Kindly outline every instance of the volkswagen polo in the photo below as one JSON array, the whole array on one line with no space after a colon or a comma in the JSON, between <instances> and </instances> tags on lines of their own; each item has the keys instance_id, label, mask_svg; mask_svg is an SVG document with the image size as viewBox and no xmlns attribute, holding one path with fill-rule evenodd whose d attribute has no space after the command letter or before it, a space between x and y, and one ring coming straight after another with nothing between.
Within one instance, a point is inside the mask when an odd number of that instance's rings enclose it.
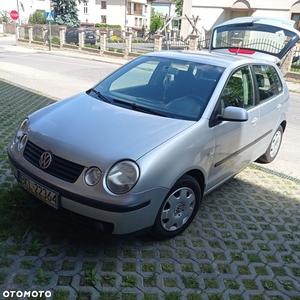
<instances>
[{"instance_id":1,"label":"volkswagen polo","mask_svg":"<svg viewBox=\"0 0 300 300\"><path fill-rule=\"evenodd\" d=\"M286 126L289 95L286 83L277 65L299 39L299 32L294 29L292 21L275 19L250 17L232 20L215 27L212 33L210 51L170 51L145 54L131 61L85 92L48 106L26 117L8 148L8 154L12 170L20 185L27 191L56 210L70 213L88 219L97 229L116 235L150 232L158 238L170 238L184 231L192 221L204 196L244 169L253 161L268 163L274 160L279 150Z\"/></svg>"}]
</instances>

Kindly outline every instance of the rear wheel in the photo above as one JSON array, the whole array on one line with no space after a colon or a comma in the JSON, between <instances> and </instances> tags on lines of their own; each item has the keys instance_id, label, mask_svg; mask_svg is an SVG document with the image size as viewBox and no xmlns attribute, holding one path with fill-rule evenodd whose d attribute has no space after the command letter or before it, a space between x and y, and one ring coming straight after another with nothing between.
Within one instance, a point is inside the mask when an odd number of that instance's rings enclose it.
<instances>
[{"instance_id":1,"label":"rear wheel","mask_svg":"<svg viewBox=\"0 0 300 300\"><path fill-rule=\"evenodd\" d=\"M269 163L273 161L276 157L279 151L281 145L283 134L283 129L281 125L280 125L276 131L267 150L264 155L263 155L256 161L263 163Z\"/></svg>"},{"instance_id":2,"label":"rear wheel","mask_svg":"<svg viewBox=\"0 0 300 300\"><path fill-rule=\"evenodd\" d=\"M161 207L160 208L151 232L155 237L160 239L171 238L183 232L190 224L193 220L198 210L199 206L201 202L201 190L199 185L197 181L192 177L188 175L183 175L174 185L166 197Z\"/></svg>"}]
</instances>

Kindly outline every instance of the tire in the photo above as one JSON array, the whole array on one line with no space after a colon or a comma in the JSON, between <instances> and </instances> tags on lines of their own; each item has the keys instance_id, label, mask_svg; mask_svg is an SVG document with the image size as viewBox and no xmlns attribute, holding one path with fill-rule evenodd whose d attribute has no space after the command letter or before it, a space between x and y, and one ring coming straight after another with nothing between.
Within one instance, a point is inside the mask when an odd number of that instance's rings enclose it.
<instances>
[{"instance_id":1,"label":"tire","mask_svg":"<svg viewBox=\"0 0 300 300\"><path fill-rule=\"evenodd\" d=\"M276 157L279 151L281 145L283 134L283 129L281 125L280 125L276 131L267 150L264 155L261 156L257 161L257 162L264 163L269 163L273 161Z\"/></svg>"},{"instance_id":2,"label":"tire","mask_svg":"<svg viewBox=\"0 0 300 300\"><path fill-rule=\"evenodd\" d=\"M151 230L151 234L158 239L166 239L171 238L183 232L190 224L193 220L197 212L202 199L201 189L197 181L192 177L188 175L184 175L173 186L163 202L159 210L154 224Z\"/></svg>"}]
</instances>

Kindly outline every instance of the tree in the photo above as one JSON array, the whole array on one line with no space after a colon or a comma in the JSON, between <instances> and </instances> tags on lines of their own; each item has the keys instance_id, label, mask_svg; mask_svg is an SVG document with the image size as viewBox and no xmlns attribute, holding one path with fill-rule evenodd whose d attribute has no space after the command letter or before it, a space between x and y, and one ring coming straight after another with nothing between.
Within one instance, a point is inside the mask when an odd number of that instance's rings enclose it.
<instances>
[{"instance_id":1,"label":"tree","mask_svg":"<svg viewBox=\"0 0 300 300\"><path fill-rule=\"evenodd\" d=\"M174 0L175 4L175 11L177 15L178 16L182 16L183 6L183 0Z\"/></svg>"},{"instance_id":2,"label":"tree","mask_svg":"<svg viewBox=\"0 0 300 300\"><path fill-rule=\"evenodd\" d=\"M46 21L46 15L45 11L35 11L34 13L29 16L28 23L31 24L44 24L48 23Z\"/></svg>"},{"instance_id":3,"label":"tree","mask_svg":"<svg viewBox=\"0 0 300 300\"><path fill-rule=\"evenodd\" d=\"M9 11L0 11L0 23L4 22L7 23L11 23L12 21L12 19L10 17Z\"/></svg>"},{"instance_id":4,"label":"tree","mask_svg":"<svg viewBox=\"0 0 300 300\"><path fill-rule=\"evenodd\" d=\"M79 27L80 25L80 21L78 18L78 11L77 4L85 3L89 1L87 0L52 0L52 5L55 18L55 23L72 27Z\"/></svg>"},{"instance_id":5,"label":"tree","mask_svg":"<svg viewBox=\"0 0 300 300\"><path fill-rule=\"evenodd\" d=\"M173 0L174 3L175 1L175 11L177 15L177 16L181 17L183 12L183 0ZM177 21L177 26L180 30L181 26L181 20Z\"/></svg>"},{"instance_id":6,"label":"tree","mask_svg":"<svg viewBox=\"0 0 300 300\"><path fill-rule=\"evenodd\" d=\"M162 14L158 12L156 12L154 8L152 8L151 21L150 26L150 30L151 32L155 32L160 28L162 27L163 23Z\"/></svg>"}]
</instances>

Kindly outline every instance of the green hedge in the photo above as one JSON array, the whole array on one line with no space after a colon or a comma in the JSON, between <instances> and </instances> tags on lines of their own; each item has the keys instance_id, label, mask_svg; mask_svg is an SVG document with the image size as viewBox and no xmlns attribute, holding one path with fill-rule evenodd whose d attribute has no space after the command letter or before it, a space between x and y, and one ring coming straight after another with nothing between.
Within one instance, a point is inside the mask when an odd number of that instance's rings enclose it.
<instances>
[{"instance_id":1,"label":"green hedge","mask_svg":"<svg viewBox=\"0 0 300 300\"><path fill-rule=\"evenodd\" d=\"M114 25L101 23L97 23L96 22L95 27L110 28L121 28L121 26L119 25Z\"/></svg>"}]
</instances>

